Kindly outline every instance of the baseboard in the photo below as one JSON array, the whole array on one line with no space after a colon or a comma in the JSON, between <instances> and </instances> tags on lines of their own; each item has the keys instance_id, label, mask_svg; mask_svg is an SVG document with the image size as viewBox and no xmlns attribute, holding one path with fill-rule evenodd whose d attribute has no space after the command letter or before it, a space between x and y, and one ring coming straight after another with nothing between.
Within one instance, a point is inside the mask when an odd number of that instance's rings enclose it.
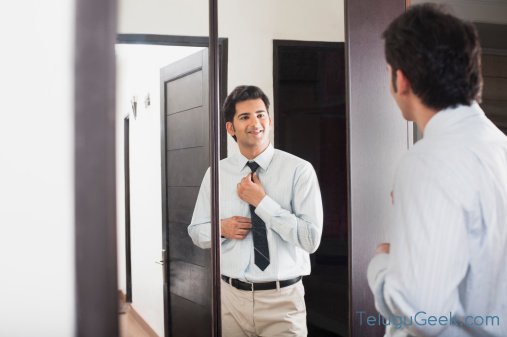
<instances>
[{"instance_id":1,"label":"baseboard","mask_svg":"<svg viewBox=\"0 0 507 337\"><path fill-rule=\"evenodd\" d=\"M126 302L126 295L120 289L118 292L119 298L119 302L120 314L127 314L131 316L142 329L146 334L147 336L152 337L160 337L142 317L132 306L131 304Z\"/></svg>"}]
</instances>

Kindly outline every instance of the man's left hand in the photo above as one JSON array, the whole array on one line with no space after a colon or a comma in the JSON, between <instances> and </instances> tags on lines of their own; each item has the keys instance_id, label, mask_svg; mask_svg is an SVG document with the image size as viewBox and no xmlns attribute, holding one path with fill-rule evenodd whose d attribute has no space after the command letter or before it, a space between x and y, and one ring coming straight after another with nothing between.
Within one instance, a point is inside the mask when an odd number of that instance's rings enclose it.
<instances>
[{"instance_id":1,"label":"man's left hand","mask_svg":"<svg viewBox=\"0 0 507 337\"><path fill-rule=\"evenodd\" d=\"M257 207L264 197L266 195L263 187L257 175L255 173L249 174L243 178L237 186L237 193L239 198L251 205ZM253 181L251 180L253 175Z\"/></svg>"},{"instance_id":2,"label":"man's left hand","mask_svg":"<svg viewBox=\"0 0 507 337\"><path fill-rule=\"evenodd\" d=\"M377 246L375 255L382 254L382 253L389 254L390 250L390 244L388 243L382 243Z\"/></svg>"}]
</instances>

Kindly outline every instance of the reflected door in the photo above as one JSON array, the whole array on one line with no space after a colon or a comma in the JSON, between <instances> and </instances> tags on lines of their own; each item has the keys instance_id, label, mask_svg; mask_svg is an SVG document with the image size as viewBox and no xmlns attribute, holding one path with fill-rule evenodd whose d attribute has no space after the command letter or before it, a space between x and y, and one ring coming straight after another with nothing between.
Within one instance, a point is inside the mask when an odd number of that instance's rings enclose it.
<instances>
[{"instance_id":1,"label":"reflected door","mask_svg":"<svg viewBox=\"0 0 507 337\"><path fill-rule=\"evenodd\" d=\"M211 273L209 250L203 250L193 244L187 232L187 227L190 222L201 182L209 163L208 70L208 53L206 49L161 69L162 144L163 224L164 249L167 255L164 271L164 300L166 331L165 335L175 337L202 337L211 335Z\"/></svg>"}]
</instances>

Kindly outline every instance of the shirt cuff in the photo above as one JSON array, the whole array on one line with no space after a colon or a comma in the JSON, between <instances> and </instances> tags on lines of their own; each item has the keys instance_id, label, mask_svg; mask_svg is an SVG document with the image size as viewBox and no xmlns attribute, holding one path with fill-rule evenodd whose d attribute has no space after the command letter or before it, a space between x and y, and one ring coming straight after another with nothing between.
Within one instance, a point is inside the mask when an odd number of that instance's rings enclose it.
<instances>
[{"instance_id":1,"label":"shirt cuff","mask_svg":"<svg viewBox=\"0 0 507 337\"><path fill-rule=\"evenodd\" d=\"M385 298L384 289L385 279L388 268L390 255L385 253L382 253L375 256L370 262L368 266L367 273L367 277L369 286L374 296L375 307L380 314L385 317L390 317L392 313L387 304Z\"/></svg>"},{"instance_id":2,"label":"shirt cuff","mask_svg":"<svg viewBox=\"0 0 507 337\"><path fill-rule=\"evenodd\" d=\"M369 284L371 290L375 293L375 289L378 285L379 277L383 277L388 266L389 260L389 254L381 253L374 256L370 262L368 266L367 273L368 284Z\"/></svg>"},{"instance_id":3,"label":"shirt cuff","mask_svg":"<svg viewBox=\"0 0 507 337\"><path fill-rule=\"evenodd\" d=\"M261 201L257 206L255 210L255 213L263 220L266 225L266 228L269 228L270 219L277 214L278 210L282 207L279 204L267 195L265 195L263 199Z\"/></svg>"}]
</instances>

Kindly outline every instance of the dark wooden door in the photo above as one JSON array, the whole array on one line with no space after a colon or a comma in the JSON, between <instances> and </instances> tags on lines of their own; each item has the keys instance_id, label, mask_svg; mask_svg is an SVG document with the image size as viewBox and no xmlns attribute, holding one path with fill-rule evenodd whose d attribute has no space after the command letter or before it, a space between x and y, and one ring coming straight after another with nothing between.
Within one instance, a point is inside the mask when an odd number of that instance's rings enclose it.
<instances>
[{"instance_id":1,"label":"dark wooden door","mask_svg":"<svg viewBox=\"0 0 507 337\"><path fill-rule=\"evenodd\" d=\"M201 182L209 163L208 53L206 49L161 69L162 174L163 194L163 245L166 255L164 273L165 336L180 337L202 337L211 335L211 273L209 250L203 250L194 245L187 233L187 227L190 221Z\"/></svg>"},{"instance_id":2,"label":"dark wooden door","mask_svg":"<svg viewBox=\"0 0 507 337\"><path fill-rule=\"evenodd\" d=\"M305 286L309 337L332 337L348 336L348 276L347 243L348 236L347 219L347 172L345 102L345 60L344 43L275 40L273 45L274 61L275 126L276 147L294 154L311 162L315 169L320 183L324 213L324 223L321 243L316 253L311 256L312 273L303 280ZM301 130L305 130L305 136L301 138Z\"/></svg>"}]
</instances>

